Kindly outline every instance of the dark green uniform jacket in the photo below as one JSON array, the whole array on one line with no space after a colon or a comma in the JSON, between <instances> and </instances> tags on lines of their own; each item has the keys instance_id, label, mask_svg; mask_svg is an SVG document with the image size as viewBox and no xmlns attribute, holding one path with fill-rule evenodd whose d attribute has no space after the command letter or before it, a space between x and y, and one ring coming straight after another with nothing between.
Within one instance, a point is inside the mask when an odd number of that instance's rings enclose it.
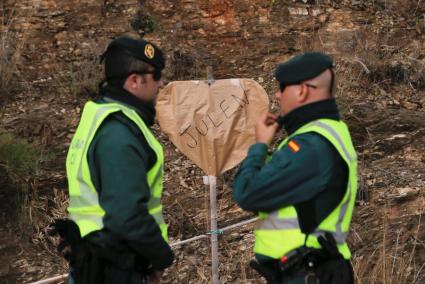
<instances>
[{"instance_id":1,"label":"dark green uniform jacket","mask_svg":"<svg viewBox=\"0 0 425 284\"><path fill-rule=\"evenodd\" d=\"M152 216L148 213L147 204L150 197L150 191L147 181L147 173L156 162L156 156L139 129L132 121L120 112L111 115L103 122L89 148L88 155L88 161L92 180L99 196L99 202L105 213L103 220L104 228L100 231L90 235L90 241L108 243L112 235L116 238L122 240L130 249L136 253L143 266L151 266L155 269L163 269L171 265L174 257L169 245L163 239L159 228ZM122 89L107 87L102 90L102 97L97 103L103 103L113 100L126 105L135 109L148 126L152 126L155 118L155 111L153 106L141 102L135 97Z\"/></svg>"},{"instance_id":2,"label":"dark green uniform jacket","mask_svg":"<svg viewBox=\"0 0 425 284\"><path fill-rule=\"evenodd\" d=\"M299 145L299 151L294 151L289 147L284 147L273 154L272 159L266 164L268 149L267 145L258 143L251 146L245 159L241 165L233 184L233 198L241 208L254 212L271 212L291 204L296 208L301 229L305 233L311 233L320 223L340 202L345 194L348 177L348 169L346 164L332 144L319 134L313 133L306 133L295 136L293 140ZM289 136L305 124L317 119L324 118L339 120L339 115L335 100L331 99L307 105L294 110L285 116L284 126ZM261 259L265 257L257 255L257 258Z\"/></svg>"}]
</instances>

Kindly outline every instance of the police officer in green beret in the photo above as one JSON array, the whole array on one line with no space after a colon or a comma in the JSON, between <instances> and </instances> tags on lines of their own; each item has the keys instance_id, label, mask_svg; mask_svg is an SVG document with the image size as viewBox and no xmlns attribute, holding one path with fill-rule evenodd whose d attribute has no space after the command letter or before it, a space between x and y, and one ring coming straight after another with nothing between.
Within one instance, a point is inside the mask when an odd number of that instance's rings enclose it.
<instances>
[{"instance_id":1,"label":"police officer in green beret","mask_svg":"<svg viewBox=\"0 0 425 284\"><path fill-rule=\"evenodd\" d=\"M164 55L157 46L144 40L127 37L120 37L111 42L102 57L105 68L105 81L100 91L100 99L86 103L78 126L68 152L66 164L70 198L68 210L70 221L60 223L58 227L63 237L71 246L71 264L70 283L158 283L164 269L172 264L174 256L168 243L167 226L164 221L161 202L163 183L164 156L162 147L150 130L155 120L155 102L158 90L163 84L161 73L165 65ZM75 230L80 231L75 238Z\"/></svg>"},{"instance_id":2,"label":"police officer in green beret","mask_svg":"<svg viewBox=\"0 0 425 284\"><path fill-rule=\"evenodd\" d=\"M333 94L334 76L332 59L327 55L317 52L310 52L296 56L277 67L275 75L280 87L276 95L282 115L265 114L260 118L256 126L256 144L251 146L245 159L235 177L233 185L233 198L241 208L258 214L259 221L255 229L255 241L254 250L256 258L250 264L272 283L353 283L353 274L350 262L351 253L346 241L354 208L357 185L357 158L347 125L341 120ZM289 136L278 145L277 149L268 157L269 145L282 124Z\"/></svg>"}]
</instances>

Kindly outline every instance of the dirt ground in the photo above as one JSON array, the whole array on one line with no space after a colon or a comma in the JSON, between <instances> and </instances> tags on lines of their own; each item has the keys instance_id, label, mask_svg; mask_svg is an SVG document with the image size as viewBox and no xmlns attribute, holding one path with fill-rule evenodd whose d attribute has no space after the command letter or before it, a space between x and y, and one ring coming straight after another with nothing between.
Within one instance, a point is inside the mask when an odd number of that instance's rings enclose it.
<instances>
[{"instance_id":1,"label":"dirt ground","mask_svg":"<svg viewBox=\"0 0 425 284\"><path fill-rule=\"evenodd\" d=\"M272 75L277 64L302 51L317 50L327 52L335 58L338 89L336 94L340 109L351 130L359 158L360 174L359 195L349 242L353 252L353 263L358 283L425 283L425 233L423 216L425 202L425 2L416 0L354 1L215 0L211 1L143 0L48 0L6 1L2 3L2 42L13 55L19 57L13 76L20 84L10 98L4 99L0 112L1 127L27 140L37 147L52 154L52 158L42 164L40 172L28 182L31 190L24 206L17 202L18 190L8 179L4 172L0 172L0 283L26 283L66 273L66 263L58 256L45 230L51 219L65 215L67 200L67 185L64 168L66 151L78 122L82 106L101 78L97 59L111 38L124 33L137 33L157 43L167 54L167 77L170 81L206 78L206 67L211 66L216 78L253 78L265 88L272 100L277 86ZM176 149L156 126L154 130L164 146L166 159L164 196L163 201L171 242L188 238L208 231L208 192L202 181L203 172ZM265 283L246 265L252 256L252 224L219 235L221 283ZM164 276L164 283L208 283L210 279L209 240L201 240L175 249L176 261ZM231 197L232 170L219 178L219 228L253 217L234 204Z\"/></svg>"}]
</instances>

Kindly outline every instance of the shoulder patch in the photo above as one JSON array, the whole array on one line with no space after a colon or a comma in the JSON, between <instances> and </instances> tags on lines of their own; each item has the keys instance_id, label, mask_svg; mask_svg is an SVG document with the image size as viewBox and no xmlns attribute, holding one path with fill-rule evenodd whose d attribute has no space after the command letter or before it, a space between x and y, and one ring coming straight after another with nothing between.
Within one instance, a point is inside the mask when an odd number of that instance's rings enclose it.
<instances>
[{"instance_id":1,"label":"shoulder patch","mask_svg":"<svg viewBox=\"0 0 425 284\"><path fill-rule=\"evenodd\" d=\"M289 148L292 152L297 153L299 150L300 152L301 146L294 140L292 140L287 144Z\"/></svg>"}]
</instances>

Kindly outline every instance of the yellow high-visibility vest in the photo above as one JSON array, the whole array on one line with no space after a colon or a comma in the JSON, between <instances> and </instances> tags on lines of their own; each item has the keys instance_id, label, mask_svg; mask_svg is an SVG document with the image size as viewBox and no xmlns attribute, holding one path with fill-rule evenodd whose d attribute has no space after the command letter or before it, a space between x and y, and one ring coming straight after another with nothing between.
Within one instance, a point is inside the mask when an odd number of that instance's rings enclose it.
<instances>
[{"instance_id":1,"label":"yellow high-visibility vest","mask_svg":"<svg viewBox=\"0 0 425 284\"><path fill-rule=\"evenodd\" d=\"M357 158L348 128L344 122L327 119L318 119L303 126L280 144L278 150L287 145L290 140L295 136L303 133L312 132L318 133L328 140L335 148L348 166L349 176L345 194L338 206L321 222L313 233L308 236L307 240L305 235L301 231L296 210L294 206L288 206L275 211L269 214L262 212L259 213L259 221L256 228L255 233L256 238L254 248L255 253L277 259L285 255L289 252L304 245L305 241L307 247L320 248L318 237L326 232L331 232L337 242L338 249L345 259L350 259L351 253L346 243L346 239L348 234L354 208L357 189Z\"/></svg>"},{"instance_id":2,"label":"yellow high-visibility vest","mask_svg":"<svg viewBox=\"0 0 425 284\"><path fill-rule=\"evenodd\" d=\"M155 165L147 172L147 178L151 193L150 199L148 202L148 210L150 215L154 218L160 229L164 240L168 242L167 227L163 217L162 206L160 201L163 188L163 172L164 158L162 146L159 143L136 111L129 107L115 102L102 104L98 104L93 102L87 102L83 111L80 123L72 140L67 156L66 165L69 187L70 201L68 209L69 217L78 225L82 237L92 232L103 228L103 218L105 212L99 203L99 196L92 182L88 160L88 149L98 129L104 120L111 114L117 112L121 112L136 124L155 153L157 158Z\"/></svg>"}]
</instances>

